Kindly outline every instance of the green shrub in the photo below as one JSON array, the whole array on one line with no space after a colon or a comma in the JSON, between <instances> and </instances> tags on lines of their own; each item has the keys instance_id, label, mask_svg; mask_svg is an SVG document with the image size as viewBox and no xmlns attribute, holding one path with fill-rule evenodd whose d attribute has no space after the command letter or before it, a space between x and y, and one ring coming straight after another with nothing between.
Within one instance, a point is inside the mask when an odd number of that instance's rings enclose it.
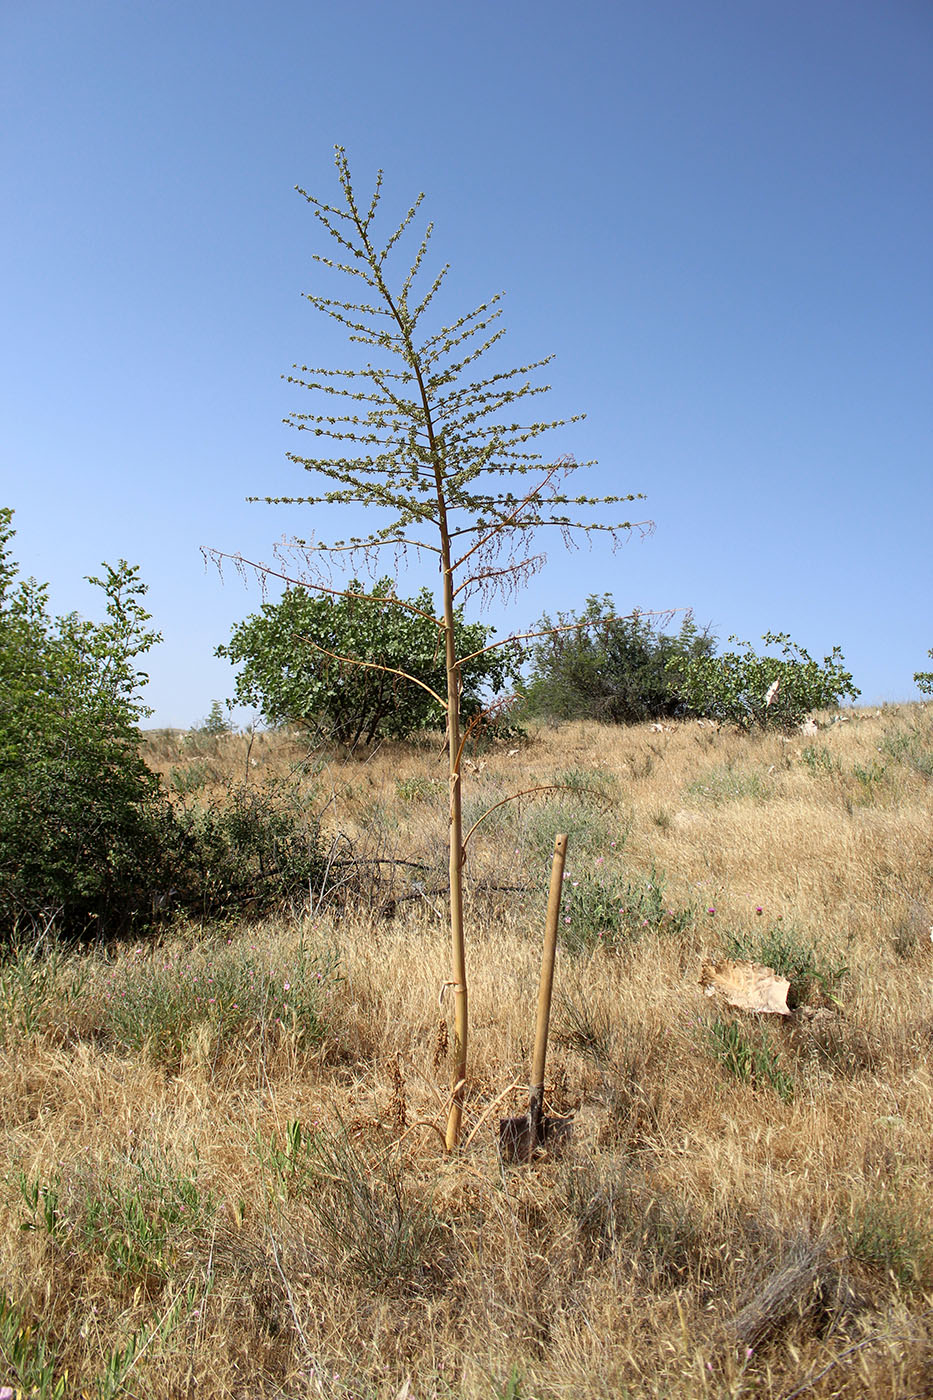
<instances>
[{"instance_id":1,"label":"green shrub","mask_svg":"<svg viewBox=\"0 0 933 1400\"><path fill-rule=\"evenodd\" d=\"M925 694L933 695L933 671L927 672L919 672L914 674L914 681L920 691ZM933 648L928 652L928 656L933 660Z\"/></svg>"},{"instance_id":2,"label":"green shrub","mask_svg":"<svg viewBox=\"0 0 933 1400\"><path fill-rule=\"evenodd\" d=\"M863 801L867 803L873 802L876 794L885 782L887 778L887 766L875 760L863 764L855 764L852 771L853 777L860 786Z\"/></svg>"},{"instance_id":3,"label":"green shrub","mask_svg":"<svg viewBox=\"0 0 933 1400\"><path fill-rule=\"evenodd\" d=\"M543 860L551 857L556 832L568 833L568 848L576 860L610 851L614 826L606 812L593 812L591 804L568 798L530 802L520 815L520 830L533 855ZM616 849L622 849L631 821L627 821L619 832ZM513 807L518 813L519 803L508 803L499 810L507 813Z\"/></svg>"},{"instance_id":4,"label":"green shrub","mask_svg":"<svg viewBox=\"0 0 933 1400\"><path fill-rule=\"evenodd\" d=\"M90 1167L70 1180L67 1189L57 1174L44 1183L19 1171L16 1180L26 1212L21 1229L42 1232L73 1253L79 1248L100 1258L113 1278L149 1291L160 1290L172 1275L183 1240L209 1227L216 1205L212 1194L199 1185L197 1178L147 1154L130 1160L123 1171L98 1172Z\"/></svg>"},{"instance_id":5,"label":"green shrub","mask_svg":"<svg viewBox=\"0 0 933 1400\"><path fill-rule=\"evenodd\" d=\"M408 802L420 802L437 803L447 797L448 784L441 779L417 775L404 779L396 779L396 794L400 800Z\"/></svg>"},{"instance_id":6,"label":"green shrub","mask_svg":"<svg viewBox=\"0 0 933 1400\"><path fill-rule=\"evenodd\" d=\"M174 811L169 885L172 906L200 919L247 913L257 916L321 893L328 869L313 799L290 783L259 788L242 783L202 804L178 805Z\"/></svg>"},{"instance_id":7,"label":"green shrub","mask_svg":"<svg viewBox=\"0 0 933 1400\"><path fill-rule=\"evenodd\" d=\"M649 619L637 611L626 617L617 617L611 594L589 596L582 614L560 613L554 623L546 614L535 626L535 632L556 629L530 647L531 673L523 691L525 712L560 719L590 718L613 723L631 723L680 715L688 710L670 663L704 656L713 649L713 638L699 631L689 615L677 636L661 634Z\"/></svg>"},{"instance_id":8,"label":"green shrub","mask_svg":"<svg viewBox=\"0 0 933 1400\"><path fill-rule=\"evenodd\" d=\"M439 644L432 597L426 589L410 600L395 601L394 583L385 577L370 592L370 598L315 594L301 587L288 588L278 603L268 603L233 629L230 642L217 648L216 654L241 667L236 678L236 701L259 708L270 724L289 723L348 745L384 738L403 738L443 722L443 709L423 687L441 696L447 691L444 650ZM479 623L466 624L458 614L456 625L458 655L480 653L461 665L461 715L467 720L481 709L480 691L501 689L511 672L510 659L503 651L483 652L493 631ZM348 592L362 594L368 592L358 580L350 580ZM417 679L421 685L403 678L400 670ZM366 664L358 665L339 658L353 658Z\"/></svg>"},{"instance_id":9,"label":"green shrub","mask_svg":"<svg viewBox=\"0 0 933 1400\"><path fill-rule=\"evenodd\" d=\"M169 785L173 793L183 796L199 792L212 781L216 780L216 772L210 764L200 761L196 761L183 766L175 766L171 771L169 779Z\"/></svg>"},{"instance_id":10,"label":"green shrub","mask_svg":"<svg viewBox=\"0 0 933 1400\"><path fill-rule=\"evenodd\" d=\"M933 1263L933 1249L926 1224L909 1204L890 1195L873 1198L852 1208L843 1225L843 1234L850 1257L878 1270L885 1276L892 1276L909 1289L922 1287L929 1278Z\"/></svg>"},{"instance_id":11,"label":"green shrub","mask_svg":"<svg viewBox=\"0 0 933 1400\"><path fill-rule=\"evenodd\" d=\"M790 731L799 725L812 711L833 707L846 697L854 699L859 695L838 646L818 664L805 650L792 642L787 634L766 633L761 640L780 651L780 656L758 656L748 642L738 642L734 636L728 640L737 644L737 650L719 655L673 656L667 665L692 713L749 729L754 727Z\"/></svg>"},{"instance_id":12,"label":"green shrub","mask_svg":"<svg viewBox=\"0 0 933 1400\"><path fill-rule=\"evenodd\" d=\"M0 1292L0 1350L5 1370L4 1378L14 1382L19 1388L15 1395L29 1396L29 1400L64 1400L67 1384L67 1375L60 1375L56 1381L57 1351L38 1319L31 1317L27 1309L10 1298L6 1292Z\"/></svg>"},{"instance_id":13,"label":"green shrub","mask_svg":"<svg viewBox=\"0 0 933 1400\"><path fill-rule=\"evenodd\" d=\"M737 769L731 763L712 769L689 785L687 790L690 795L703 798L717 804L727 801L735 801L749 798L762 801L771 797L772 789L766 778L753 771Z\"/></svg>"},{"instance_id":14,"label":"green shrub","mask_svg":"<svg viewBox=\"0 0 933 1400\"><path fill-rule=\"evenodd\" d=\"M0 1044L6 1043L14 1036L29 1036L60 1021L62 1010L80 999L87 981L87 964L66 953L54 938L47 937L28 945L16 939L0 956Z\"/></svg>"},{"instance_id":15,"label":"green shrub","mask_svg":"<svg viewBox=\"0 0 933 1400\"><path fill-rule=\"evenodd\" d=\"M145 1047L156 1060L176 1065L198 1025L211 1028L215 1048L225 1050L262 1031L290 1030L307 1048L323 1041L329 1029L329 1005L340 976L337 959L327 952L315 953L302 943L292 956L268 960L234 945L197 952L178 951L150 956L141 945L138 954L111 969L104 996L103 1024L119 1045L134 1051Z\"/></svg>"},{"instance_id":16,"label":"green shrub","mask_svg":"<svg viewBox=\"0 0 933 1400\"><path fill-rule=\"evenodd\" d=\"M16 566L9 557L12 511L0 509L0 927L34 931L54 924L62 933L119 932L149 915L151 890L161 882L161 859L167 811L158 781L139 756L139 719L149 713L137 695L147 676L136 669L136 659L159 640L140 601L146 591L135 568L122 561L91 581L104 591L107 621L93 624L74 614L55 618L48 613L48 588L30 579L16 583Z\"/></svg>"},{"instance_id":17,"label":"green shrub","mask_svg":"<svg viewBox=\"0 0 933 1400\"><path fill-rule=\"evenodd\" d=\"M883 754L924 779L933 778L933 727L929 723L917 722L910 726L887 734L883 737L880 748Z\"/></svg>"},{"instance_id":18,"label":"green shrub","mask_svg":"<svg viewBox=\"0 0 933 1400\"><path fill-rule=\"evenodd\" d=\"M275 1194L299 1198L309 1207L318 1227L321 1248L330 1258L330 1269L346 1269L381 1294L416 1278L427 1265L429 1252L439 1233L441 1224L430 1203L421 1200L409 1190L401 1162L384 1156L376 1164L367 1159L342 1126L334 1131L304 1127L297 1120L288 1124L283 1139L274 1138L267 1149L259 1149L270 1173Z\"/></svg>"},{"instance_id":19,"label":"green shrub","mask_svg":"<svg viewBox=\"0 0 933 1400\"><path fill-rule=\"evenodd\" d=\"M221 737L231 732L232 727L224 713L224 709L220 701L215 699L212 703L209 713L198 727L198 732L209 737Z\"/></svg>"},{"instance_id":20,"label":"green shrub","mask_svg":"<svg viewBox=\"0 0 933 1400\"><path fill-rule=\"evenodd\" d=\"M807 745L801 750L801 759L813 775L821 776L838 776L842 770L839 760L826 747Z\"/></svg>"},{"instance_id":21,"label":"green shrub","mask_svg":"<svg viewBox=\"0 0 933 1400\"><path fill-rule=\"evenodd\" d=\"M594 796L599 799L610 799L617 793L619 782L617 775L604 769L571 769L556 775L553 781L559 787L577 796Z\"/></svg>"},{"instance_id":22,"label":"green shrub","mask_svg":"<svg viewBox=\"0 0 933 1400\"><path fill-rule=\"evenodd\" d=\"M611 874L587 873L572 876L565 882L562 901L560 931L562 945L572 954L589 953L600 947L615 952L633 944L647 934L679 934L693 922L693 912L671 908L665 893L663 877L653 870L649 879L631 878Z\"/></svg>"},{"instance_id":23,"label":"green shrub","mask_svg":"<svg viewBox=\"0 0 933 1400\"><path fill-rule=\"evenodd\" d=\"M831 998L835 988L848 971L847 965L829 962L812 941L803 939L792 925L779 921L763 929L748 933L727 932L722 940L727 957L755 962L771 968L790 983L788 1002L792 1007L805 1002L818 993L824 998Z\"/></svg>"}]
</instances>

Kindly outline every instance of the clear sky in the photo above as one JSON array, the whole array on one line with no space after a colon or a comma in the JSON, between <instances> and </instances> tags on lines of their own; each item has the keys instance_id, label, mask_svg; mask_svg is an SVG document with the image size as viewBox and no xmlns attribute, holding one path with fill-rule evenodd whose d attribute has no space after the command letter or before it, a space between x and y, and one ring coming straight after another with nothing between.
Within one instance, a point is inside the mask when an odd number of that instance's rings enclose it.
<instances>
[{"instance_id":1,"label":"clear sky","mask_svg":"<svg viewBox=\"0 0 933 1400\"><path fill-rule=\"evenodd\" d=\"M261 599L203 566L201 545L266 557L283 533L335 534L321 513L245 504L246 495L303 493L310 480L284 458L304 443L281 419L312 401L279 378L295 362L348 366L356 361L299 294L321 285L311 252L328 250L296 185L334 197L333 145L344 144L361 187L383 166L387 205L401 210L424 189L437 260L451 261L452 302L464 311L502 289L513 363L554 352L550 418L585 410L588 418L552 445L598 463L585 486L593 494L640 490L656 531L613 556L599 549L553 560L511 610L515 627L608 589L620 610L689 607L722 638L784 630L820 657L838 642L868 703L910 698L933 641L933 228L933 9L928 0L595 0L472 0L468 5L422 0L35 0L0 7L2 492L16 512L15 554L26 572L51 583L54 610L95 612L96 596L81 578L120 556L140 565L163 644L149 657L154 724L194 724L233 689L232 670L212 650Z\"/></svg>"}]
</instances>

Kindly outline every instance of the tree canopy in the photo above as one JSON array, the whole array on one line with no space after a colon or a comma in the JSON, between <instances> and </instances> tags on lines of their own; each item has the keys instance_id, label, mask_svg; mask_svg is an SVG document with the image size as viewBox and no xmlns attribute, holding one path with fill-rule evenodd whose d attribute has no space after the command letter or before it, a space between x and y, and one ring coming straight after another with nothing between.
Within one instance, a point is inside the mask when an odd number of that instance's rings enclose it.
<instances>
[{"instance_id":1,"label":"tree canopy","mask_svg":"<svg viewBox=\"0 0 933 1400\"><path fill-rule=\"evenodd\" d=\"M689 707L668 664L674 660L708 656L714 649L714 639L687 615L676 635L665 635L646 614L636 611L627 616L618 616L611 594L591 595L580 613L560 613L555 622L545 614L534 629L545 633L530 650L531 670L524 693L527 712L562 719L590 718L610 723L630 723L685 714Z\"/></svg>"},{"instance_id":2,"label":"tree canopy","mask_svg":"<svg viewBox=\"0 0 933 1400\"><path fill-rule=\"evenodd\" d=\"M236 702L256 707L270 724L290 723L348 745L384 738L404 738L424 728L444 726L445 714L439 699L445 688L445 661L427 588L410 599L396 599L392 579L384 578L363 597L361 584L355 579L341 595L288 588L277 603L268 603L233 629L230 641L215 652L240 667L236 680ZM512 670L509 656L503 651L485 651L493 630L479 623L466 624L459 609L454 623L460 654L478 653L461 666L461 712L469 717L482 708L484 693L501 691Z\"/></svg>"},{"instance_id":3,"label":"tree canopy","mask_svg":"<svg viewBox=\"0 0 933 1400\"><path fill-rule=\"evenodd\" d=\"M684 696L694 712L744 728L793 730L815 710L835 707L845 698L856 699L860 693L844 664L843 652L836 646L820 663L786 634L768 632L761 638L765 644L779 651L780 655L758 655L749 643L730 636L735 649L721 654L672 659L670 667Z\"/></svg>"}]
</instances>

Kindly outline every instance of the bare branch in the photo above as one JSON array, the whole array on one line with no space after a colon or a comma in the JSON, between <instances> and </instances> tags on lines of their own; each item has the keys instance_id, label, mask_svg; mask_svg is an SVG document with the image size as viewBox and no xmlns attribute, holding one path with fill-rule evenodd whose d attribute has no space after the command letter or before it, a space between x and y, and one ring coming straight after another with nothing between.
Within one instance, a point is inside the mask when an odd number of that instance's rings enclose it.
<instances>
[{"instance_id":1,"label":"bare branch","mask_svg":"<svg viewBox=\"0 0 933 1400\"><path fill-rule=\"evenodd\" d=\"M485 543L498 533L513 520L517 519L521 512L529 502L538 497L557 472L568 465L573 459L567 459L558 462L550 469L542 482L528 493L525 498L516 505L515 509L509 517L499 525L491 528L485 537L476 542L471 548L454 563L454 570L459 569L462 564Z\"/></svg>"},{"instance_id":2,"label":"bare branch","mask_svg":"<svg viewBox=\"0 0 933 1400\"><path fill-rule=\"evenodd\" d=\"M569 792L576 796L582 793L605 800L605 795L593 789L575 787L571 789L564 784L542 784L509 795L494 804L475 821L463 839L463 845L464 851L471 837L478 827L497 809L508 803L540 792L551 791Z\"/></svg>"},{"instance_id":3,"label":"bare branch","mask_svg":"<svg viewBox=\"0 0 933 1400\"><path fill-rule=\"evenodd\" d=\"M571 624L558 625L535 631L509 635L459 659L461 665L491 651L526 640L553 635L560 632L581 630L591 627L595 628L614 622L629 620L634 617L656 617L668 620L680 611L689 612L690 608L675 608L656 611L637 609L628 615L620 616L613 615L585 620Z\"/></svg>"},{"instance_id":4,"label":"bare branch","mask_svg":"<svg viewBox=\"0 0 933 1400\"><path fill-rule=\"evenodd\" d=\"M233 554L214 549L202 549L202 555L213 562L219 568L223 560L231 561L240 573L245 569L250 569L266 578L275 577L292 586L304 588L336 597L355 599L373 604L397 607L428 620L442 631L445 625L430 613L408 602L393 595L363 593L345 589L337 589L305 578L295 578L266 564L258 563L247 559L239 553Z\"/></svg>"}]
</instances>

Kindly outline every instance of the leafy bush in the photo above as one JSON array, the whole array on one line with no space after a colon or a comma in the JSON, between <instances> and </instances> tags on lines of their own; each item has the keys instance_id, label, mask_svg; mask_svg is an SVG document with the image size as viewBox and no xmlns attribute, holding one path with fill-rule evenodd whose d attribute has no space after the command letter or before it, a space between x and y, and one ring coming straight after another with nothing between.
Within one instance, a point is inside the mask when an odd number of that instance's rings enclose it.
<instances>
[{"instance_id":1,"label":"leafy bush","mask_svg":"<svg viewBox=\"0 0 933 1400\"><path fill-rule=\"evenodd\" d=\"M239 783L223 795L199 804L174 808L168 879L172 905L200 918L218 917L235 912L260 914L323 890L327 866L317 815L310 798L291 785L271 785L261 788Z\"/></svg>"},{"instance_id":2,"label":"leafy bush","mask_svg":"<svg viewBox=\"0 0 933 1400\"><path fill-rule=\"evenodd\" d=\"M147 591L135 568L123 561L92 581L104 590L107 620L96 624L73 614L55 618L48 613L47 587L32 580L16 581L17 568L9 558L12 511L0 509L0 928L29 934L52 927L62 935L112 935L149 926L157 913L179 908L204 918L237 909L263 913L301 892L321 890L325 865L316 818L296 792L239 787L199 808L170 804L157 776L140 757L139 720L149 713L137 694L147 678L134 662L159 640L140 601ZM202 763L172 772L175 793L195 792L211 778L210 766Z\"/></svg>"},{"instance_id":3,"label":"leafy bush","mask_svg":"<svg viewBox=\"0 0 933 1400\"><path fill-rule=\"evenodd\" d=\"M216 738L232 732L231 724L225 715L220 701L215 699L212 703L209 713L198 727L198 732L206 736Z\"/></svg>"},{"instance_id":4,"label":"leafy bush","mask_svg":"<svg viewBox=\"0 0 933 1400\"><path fill-rule=\"evenodd\" d=\"M430 592L425 588L412 600L396 600L391 579L385 578L371 591L376 600L313 594L302 588L289 588L278 603L268 603L233 629L230 642L217 648L215 654L242 666L236 678L236 702L258 707L270 724L291 723L349 745L381 738L401 738L443 723L444 709L422 686L443 697L446 693L445 659ZM481 690L499 691L511 673L509 660L501 650L469 658L461 666L462 691L461 714L467 719L482 710ZM456 628L458 654L467 657L485 647L493 630L480 624L466 624L458 617ZM363 592L362 584L353 579L347 591ZM398 674L400 670L419 680L420 686ZM356 658L365 665L352 664L340 658Z\"/></svg>"},{"instance_id":5,"label":"leafy bush","mask_svg":"<svg viewBox=\"0 0 933 1400\"><path fill-rule=\"evenodd\" d=\"M535 626L535 630L559 628L530 648L532 671L524 690L527 713L562 719L590 718L612 723L631 723L680 715L688 709L670 662L702 658L712 650L713 638L698 629L689 615L676 636L663 635L640 612L617 618L611 594L601 597L590 595L582 614L561 613L554 624L546 614Z\"/></svg>"},{"instance_id":6,"label":"leafy bush","mask_svg":"<svg viewBox=\"0 0 933 1400\"><path fill-rule=\"evenodd\" d=\"M729 637L738 650L721 654L671 658L667 665L692 713L750 729L754 727L790 730L798 726L812 711L836 706L846 697L854 699L859 695L838 646L818 664L805 650L792 642L787 634L766 633L762 639L766 645L780 649L781 656L758 656L749 643Z\"/></svg>"},{"instance_id":7,"label":"leafy bush","mask_svg":"<svg viewBox=\"0 0 933 1400\"><path fill-rule=\"evenodd\" d=\"M12 511L0 509L0 923L5 928L40 928L54 922L61 931L116 930L130 924L149 905L148 892L157 881L166 811L158 780L140 758L138 722L148 711L137 696L147 677L135 668L135 660L161 638L147 627L150 617L139 602L146 592L136 569L123 561L91 581L103 589L108 620L94 624L73 613L56 619L48 614L48 588L30 579L16 582L17 567L9 557Z\"/></svg>"}]
</instances>

